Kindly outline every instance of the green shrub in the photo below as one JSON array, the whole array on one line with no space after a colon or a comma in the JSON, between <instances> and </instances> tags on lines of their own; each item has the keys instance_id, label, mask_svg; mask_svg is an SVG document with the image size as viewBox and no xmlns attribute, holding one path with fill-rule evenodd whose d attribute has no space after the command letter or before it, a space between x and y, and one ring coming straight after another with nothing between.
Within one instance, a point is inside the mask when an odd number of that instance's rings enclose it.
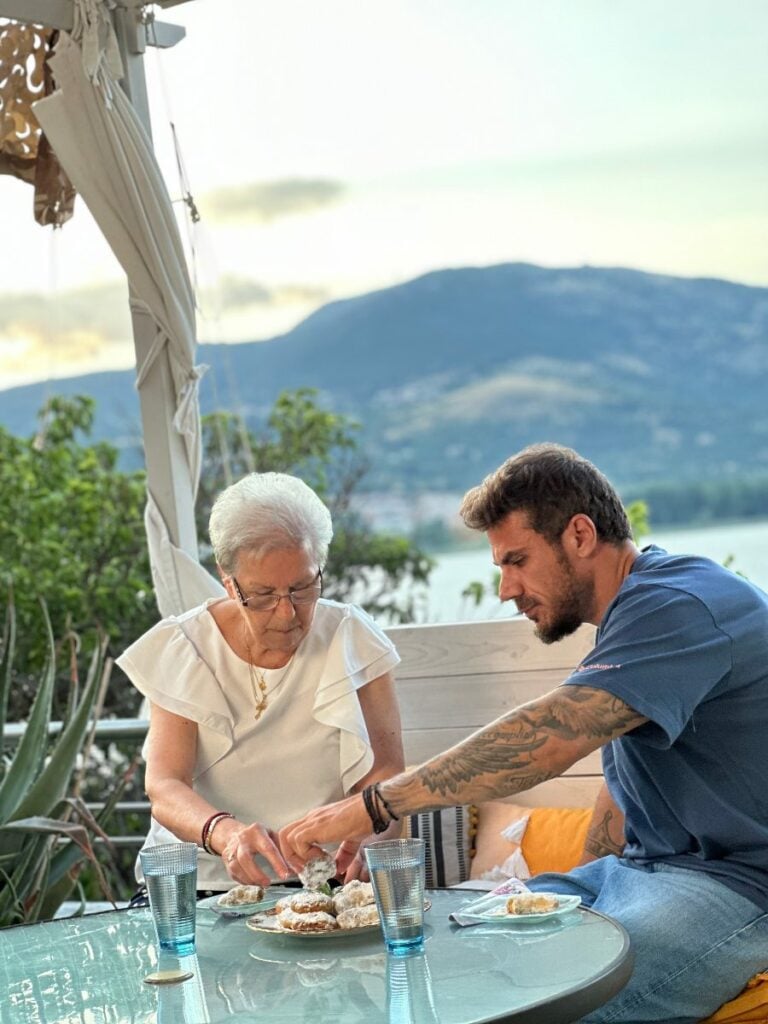
<instances>
[{"instance_id":1,"label":"green shrub","mask_svg":"<svg viewBox=\"0 0 768 1024\"><path fill-rule=\"evenodd\" d=\"M108 883L93 850L93 836L107 837L77 794L75 771L78 755L87 748L90 721L99 705L104 686L103 643L96 646L85 685L81 691L77 678L73 678L66 715L56 736L48 737L55 678L55 652L53 632L45 603L41 601L48 651L26 727L11 756L4 760L0 792L0 927L51 917L77 885L77 871L85 858L93 864L105 897L111 899ZM5 613L0 662L0 732L5 750L11 749L11 740L6 734L6 716L13 677L12 666L16 643L16 613L11 590Z\"/></svg>"}]
</instances>

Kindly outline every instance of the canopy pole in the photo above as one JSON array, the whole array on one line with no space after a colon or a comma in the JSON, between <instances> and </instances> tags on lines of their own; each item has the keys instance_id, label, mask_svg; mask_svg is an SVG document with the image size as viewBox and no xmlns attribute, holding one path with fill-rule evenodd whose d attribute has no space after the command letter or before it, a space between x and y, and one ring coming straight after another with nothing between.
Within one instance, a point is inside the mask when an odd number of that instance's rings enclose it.
<instances>
[{"instance_id":1,"label":"canopy pole","mask_svg":"<svg viewBox=\"0 0 768 1024\"><path fill-rule=\"evenodd\" d=\"M199 562L194 506L197 481L191 479L189 463L184 450L184 440L173 424L176 401L168 349L166 345L152 363L139 390L139 394L148 488L166 525L171 542L195 560ZM113 10L113 21L125 73L121 84L146 132L151 145L152 136L143 60L146 39L140 6ZM131 293L131 312L137 369L143 366L155 341L156 327L151 315L138 308Z\"/></svg>"}]
</instances>

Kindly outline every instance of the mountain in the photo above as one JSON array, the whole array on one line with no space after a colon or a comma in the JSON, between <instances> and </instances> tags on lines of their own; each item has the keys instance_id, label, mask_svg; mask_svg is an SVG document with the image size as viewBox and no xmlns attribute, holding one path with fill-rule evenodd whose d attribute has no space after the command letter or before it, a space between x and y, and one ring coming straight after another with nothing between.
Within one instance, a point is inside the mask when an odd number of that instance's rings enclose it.
<instances>
[{"instance_id":1,"label":"mountain","mask_svg":"<svg viewBox=\"0 0 768 1024\"><path fill-rule=\"evenodd\" d=\"M328 408L355 416L364 424L363 442L371 467L365 481L368 488L407 492L466 489L519 447L541 439L571 445L592 459L622 488L654 481L717 480L768 472L768 290L712 279L685 279L616 268L548 269L521 263L488 267L439 270L395 287L325 305L286 334L264 342L200 347L199 361L212 367L200 386L203 411L221 408L242 412L254 427L260 424L280 389L316 386ZM96 374L0 392L0 423L20 435L34 431L34 414L47 392L92 394L98 403L95 435L126 445L141 436L132 371Z\"/></svg>"}]
</instances>

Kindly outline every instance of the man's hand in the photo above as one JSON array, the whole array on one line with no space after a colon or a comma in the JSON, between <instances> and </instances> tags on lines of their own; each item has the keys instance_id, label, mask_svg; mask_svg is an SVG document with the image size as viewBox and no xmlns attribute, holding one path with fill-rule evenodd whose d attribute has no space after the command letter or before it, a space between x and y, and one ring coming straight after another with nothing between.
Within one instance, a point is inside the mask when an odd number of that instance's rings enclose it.
<instances>
[{"instance_id":1,"label":"man's hand","mask_svg":"<svg viewBox=\"0 0 768 1024\"><path fill-rule=\"evenodd\" d=\"M296 871L300 870L308 860L324 853L320 845L362 838L371 832L371 822L364 805L361 795L356 794L344 800L324 806L310 812L301 819L285 826L279 832L279 843L285 861Z\"/></svg>"},{"instance_id":2,"label":"man's hand","mask_svg":"<svg viewBox=\"0 0 768 1024\"><path fill-rule=\"evenodd\" d=\"M403 821L392 821L387 829L380 834L370 833L360 842L353 840L344 840L336 852L337 876L345 883L358 879L363 882L369 882L370 878L364 849L372 843L401 838Z\"/></svg>"},{"instance_id":3,"label":"man's hand","mask_svg":"<svg viewBox=\"0 0 768 1024\"><path fill-rule=\"evenodd\" d=\"M367 875L362 879L362 872L367 872L362 844L355 840L345 840L338 848L335 855L335 859L337 871L336 877L345 884L351 880L359 878L364 881L368 880Z\"/></svg>"}]
</instances>

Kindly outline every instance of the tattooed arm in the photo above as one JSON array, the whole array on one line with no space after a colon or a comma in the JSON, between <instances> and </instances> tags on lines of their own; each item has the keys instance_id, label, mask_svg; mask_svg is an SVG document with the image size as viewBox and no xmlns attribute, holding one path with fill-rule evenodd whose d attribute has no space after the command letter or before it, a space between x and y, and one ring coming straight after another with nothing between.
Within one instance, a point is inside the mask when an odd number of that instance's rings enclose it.
<instances>
[{"instance_id":1,"label":"tattooed arm","mask_svg":"<svg viewBox=\"0 0 768 1024\"><path fill-rule=\"evenodd\" d=\"M412 771L398 776L382 786L382 792L396 813L411 813L464 803L476 803L513 795L561 774L576 761L618 736L635 728L647 720L621 700L606 691L589 687L568 685L559 687L542 697L518 708Z\"/></svg>"},{"instance_id":2,"label":"tattooed arm","mask_svg":"<svg viewBox=\"0 0 768 1024\"><path fill-rule=\"evenodd\" d=\"M466 803L475 803L512 795L557 776L588 753L645 722L646 718L607 691L569 684L512 711L433 759L380 785L382 795L397 816ZM281 850L289 863L299 864L321 844L369 833L371 824L360 797L356 796L318 809L280 831Z\"/></svg>"},{"instance_id":3,"label":"tattooed arm","mask_svg":"<svg viewBox=\"0 0 768 1024\"><path fill-rule=\"evenodd\" d=\"M590 823L580 864L585 864L609 854L621 855L625 846L624 825L624 816L611 796L606 784L604 783L597 798Z\"/></svg>"}]
</instances>

